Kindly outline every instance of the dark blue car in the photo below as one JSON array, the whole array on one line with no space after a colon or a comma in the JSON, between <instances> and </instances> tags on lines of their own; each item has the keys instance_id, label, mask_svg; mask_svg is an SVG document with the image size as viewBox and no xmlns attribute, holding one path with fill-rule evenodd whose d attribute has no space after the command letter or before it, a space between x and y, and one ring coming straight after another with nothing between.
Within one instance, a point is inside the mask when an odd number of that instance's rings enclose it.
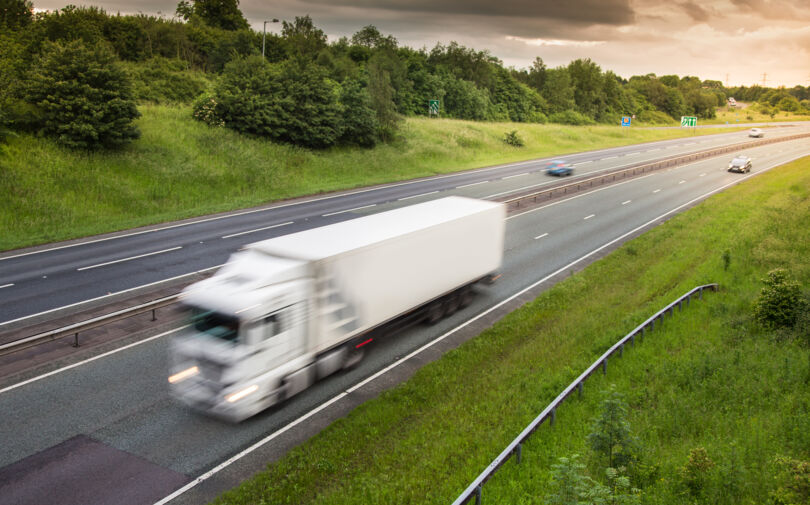
<instances>
[{"instance_id":1,"label":"dark blue car","mask_svg":"<svg viewBox=\"0 0 810 505\"><path fill-rule=\"evenodd\" d=\"M562 176L569 176L573 174L573 169L570 164L564 161L560 160L556 160L549 162L546 169L546 173L549 175Z\"/></svg>"}]
</instances>

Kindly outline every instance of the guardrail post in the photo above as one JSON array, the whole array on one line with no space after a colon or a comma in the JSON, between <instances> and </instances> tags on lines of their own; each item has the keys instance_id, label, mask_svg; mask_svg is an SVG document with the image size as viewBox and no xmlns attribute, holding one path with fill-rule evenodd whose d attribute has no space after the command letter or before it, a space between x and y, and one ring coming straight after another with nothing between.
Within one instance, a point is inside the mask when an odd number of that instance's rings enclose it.
<instances>
[{"instance_id":1,"label":"guardrail post","mask_svg":"<svg viewBox=\"0 0 810 505\"><path fill-rule=\"evenodd\" d=\"M682 311L683 307L682 306L682 302L683 304L682 300L679 300L678 304L679 312Z\"/></svg>"},{"instance_id":2,"label":"guardrail post","mask_svg":"<svg viewBox=\"0 0 810 505\"><path fill-rule=\"evenodd\" d=\"M74 336L74 342L71 346L75 348L79 347L79 334L77 331Z\"/></svg>"},{"instance_id":3,"label":"guardrail post","mask_svg":"<svg viewBox=\"0 0 810 505\"><path fill-rule=\"evenodd\" d=\"M520 464L521 463L522 451L522 445L523 444L519 443L516 448L516 460L517 464Z\"/></svg>"},{"instance_id":4,"label":"guardrail post","mask_svg":"<svg viewBox=\"0 0 810 505\"><path fill-rule=\"evenodd\" d=\"M630 339L631 345L633 345L634 347L635 339L635 332L630 335Z\"/></svg>"},{"instance_id":5,"label":"guardrail post","mask_svg":"<svg viewBox=\"0 0 810 505\"><path fill-rule=\"evenodd\" d=\"M152 309L152 321L156 321L156 309Z\"/></svg>"},{"instance_id":6,"label":"guardrail post","mask_svg":"<svg viewBox=\"0 0 810 505\"><path fill-rule=\"evenodd\" d=\"M556 408L555 408L551 410L550 425L553 426L555 422L556 412Z\"/></svg>"},{"instance_id":7,"label":"guardrail post","mask_svg":"<svg viewBox=\"0 0 810 505\"><path fill-rule=\"evenodd\" d=\"M604 358L606 359L602 362L603 374L604 375L606 375L608 358Z\"/></svg>"},{"instance_id":8,"label":"guardrail post","mask_svg":"<svg viewBox=\"0 0 810 505\"><path fill-rule=\"evenodd\" d=\"M482 488L480 484L477 488L476 486L475 495L475 499L476 497L475 503L476 505L480 505L481 503Z\"/></svg>"},{"instance_id":9,"label":"guardrail post","mask_svg":"<svg viewBox=\"0 0 810 505\"><path fill-rule=\"evenodd\" d=\"M622 357L623 353L623 349L624 345L620 345L619 348L619 356Z\"/></svg>"},{"instance_id":10,"label":"guardrail post","mask_svg":"<svg viewBox=\"0 0 810 505\"><path fill-rule=\"evenodd\" d=\"M651 321L651 326L650 330L653 331L654 331L655 328L655 324L656 318L653 318Z\"/></svg>"},{"instance_id":11,"label":"guardrail post","mask_svg":"<svg viewBox=\"0 0 810 505\"><path fill-rule=\"evenodd\" d=\"M703 287L701 286L699 290L699 299L703 300L702 299Z\"/></svg>"},{"instance_id":12,"label":"guardrail post","mask_svg":"<svg viewBox=\"0 0 810 505\"><path fill-rule=\"evenodd\" d=\"M579 397L581 397L583 392L583 382L580 382L577 387L578 391Z\"/></svg>"}]
</instances>

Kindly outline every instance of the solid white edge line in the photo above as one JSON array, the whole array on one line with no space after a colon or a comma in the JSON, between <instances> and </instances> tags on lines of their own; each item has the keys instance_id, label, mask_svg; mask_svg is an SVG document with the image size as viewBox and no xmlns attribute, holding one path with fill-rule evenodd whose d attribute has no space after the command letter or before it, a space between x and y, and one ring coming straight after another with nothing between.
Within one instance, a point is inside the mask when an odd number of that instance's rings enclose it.
<instances>
[{"instance_id":1,"label":"solid white edge line","mask_svg":"<svg viewBox=\"0 0 810 505\"><path fill-rule=\"evenodd\" d=\"M439 190L438 190L430 192L424 193L423 193L406 197L400 198L396 201L399 201L406 200L423 196L439 193Z\"/></svg>"},{"instance_id":2,"label":"solid white edge line","mask_svg":"<svg viewBox=\"0 0 810 505\"><path fill-rule=\"evenodd\" d=\"M94 298L55 308L0 323L0 329L5 325L35 317L56 311L73 307L114 296L147 287L163 283L216 269L224 265L221 264L196 271L138 286L111 293Z\"/></svg>"},{"instance_id":3,"label":"solid white edge line","mask_svg":"<svg viewBox=\"0 0 810 505\"><path fill-rule=\"evenodd\" d=\"M545 237L549 235L549 233L544 233L538 236L534 237L535 240Z\"/></svg>"},{"instance_id":4,"label":"solid white edge line","mask_svg":"<svg viewBox=\"0 0 810 505\"><path fill-rule=\"evenodd\" d=\"M370 204L372 205L368 205L344 210L331 213L323 214L322 217L326 217L354 211L368 208L376 206L378 204Z\"/></svg>"},{"instance_id":5,"label":"solid white edge line","mask_svg":"<svg viewBox=\"0 0 810 505\"><path fill-rule=\"evenodd\" d=\"M591 218L595 217L595 214L591 214L583 218L583 220L587 220Z\"/></svg>"},{"instance_id":6,"label":"solid white edge line","mask_svg":"<svg viewBox=\"0 0 810 505\"><path fill-rule=\"evenodd\" d=\"M453 189L459 189L474 186L487 183L491 181L486 180L488 181L482 181L468 184L459 186Z\"/></svg>"},{"instance_id":7,"label":"solid white edge line","mask_svg":"<svg viewBox=\"0 0 810 505\"><path fill-rule=\"evenodd\" d=\"M236 233L220 237L223 239L239 236L256 232L270 229L288 225L294 223L294 221L290 221L288 222L282 223L269 226L257 229Z\"/></svg>"},{"instance_id":8,"label":"solid white edge line","mask_svg":"<svg viewBox=\"0 0 810 505\"><path fill-rule=\"evenodd\" d=\"M11 385L0 390L0 394L10 391L23 386L74 368L125 350L151 341L181 330L188 327L189 325L182 326L145 339L98 355L82 361L57 369L36 377Z\"/></svg>"},{"instance_id":9,"label":"solid white edge line","mask_svg":"<svg viewBox=\"0 0 810 505\"><path fill-rule=\"evenodd\" d=\"M632 202L632 200L628 200L623 202L622 201L622 205L624 205L628 204Z\"/></svg>"},{"instance_id":10,"label":"solid white edge line","mask_svg":"<svg viewBox=\"0 0 810 505\"><path fill-rule=\"evenodd\" d=\"M456 332L481 318L558 274L566 271L576 264L640 230L673 213L691 204L758 174L771 169L767 168L761 172L747 176L697 197L654 218L628 232L608 242L546 276L458 326L452 329L364 380L322 404L296 420L246 449L205 473L161 500L153 505L164 505L185 492L201 483L239 459L252 452L291 428L366 384Z\"/></svg>"},{"instance_id":11,"label":"solid white edge line","mask_svg":"<svg viewBox=\"0 0 810 505\"><path fill-rule=\"evenodd\" d=\"M1 289L13 286L15 285L14 283L11 283L7 284L0 286L0 290Z\"/></svg>"},{"instance_id":12,"label":"solid white edge line","mask_svg":"<svg viewBox=\"0 0 810 505\"><path fill-rule=\"evenodd\" d=\"M141 258L155 255L182 249L182 246L175 247L159 251L152 252L112 261L107 262L89 266L79 268L75 269L78 271L82 271L119 263Z\"/></svg>"}]
</instances>

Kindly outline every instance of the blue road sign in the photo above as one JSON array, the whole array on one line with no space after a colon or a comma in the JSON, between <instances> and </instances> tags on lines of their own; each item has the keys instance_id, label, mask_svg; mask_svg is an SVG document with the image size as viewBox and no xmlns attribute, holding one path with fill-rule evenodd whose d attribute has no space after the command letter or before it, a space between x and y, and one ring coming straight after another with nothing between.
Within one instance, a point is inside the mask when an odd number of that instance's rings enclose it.
<instances>
[{"instance_id":1,"label":"blue road sign","mask_svg":"<svg viewBox=\"0 0 810 505\"><path fill-rule=\"evenodd\" d=\"M631 124L631 118L628 116L623 116L621 119L621 126L630 126Z\"/></svg>"}]
</instances>

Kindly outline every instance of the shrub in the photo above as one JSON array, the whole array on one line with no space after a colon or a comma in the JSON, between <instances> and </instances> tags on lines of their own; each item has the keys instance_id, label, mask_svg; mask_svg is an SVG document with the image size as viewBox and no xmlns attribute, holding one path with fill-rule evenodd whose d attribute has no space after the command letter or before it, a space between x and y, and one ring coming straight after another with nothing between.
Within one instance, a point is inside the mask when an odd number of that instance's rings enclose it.
<instances>
[{"instance_id":1,"label":"shrub","mask_svg":"<svg viewBox=\"0 0 810 505\"><path fill-rule=\"evenodd\" d=\"M128 72L132 79L134 96L138 100L160 104L173 103L190 103L208 88L209 82L202 73L189 70L187 62L181 60L156 57L139 64L131 63L127 65Z\"/></svg>"},{"instance_id":2,"label":"shrub","mask_svg":"<svg viewBox=\"0 0 810 505\"><path fill-rule=\"evenodd\" d=\"M783 269L776 269L769 272L766 278L762 279L765 284L754 306L754 317L763 326L771 329L794 326L805 304L799 284L791 278L787 271Z\"/></svg>"},{"instance_id":3,"label":"shrub","mask_svg":"<svg viewBox=\"0 0 810 505\"><path fill-rule=\"evenodd\" d=\"M140 116L133 97L131 83L125 71L115 60L113 52L105 44L97 44L88 48L82 41L78 40L63 45L59 43L44 43L42 55L33 63L24 92L26 101L37 108L41 116L35 125L42 133L55 137L60 144L73 148L91 148L120 146L138 138L141 134L132 121Z\"/></svg>"},{"instance_id":4,"label":"shrub","mask_svg":"<svg viewBox=\"0 0 810 505\"><path fill-rule=\"evenodd\" d=\"M771 500L774 505L797 505L810 503L810 462L797 460L791 458L780 456L775 459L774 463L778 472L776 478L779 487L771 493Z\"/></svg>"},{"instance_id":5,"label":"shrub","mask_svg":"<svg viewBox=\"0 0 810 505\"><path fill-rule=\"evenodd\" d=\"M574 110L565 110L565 111L554 113L549 118L549 122L562 124L575 125L590 125L595 124L595 121L588 117Z\"/></svg>"},{"instance_id":6,"label":"shrub","mask_svg":"<svg viewBox=\"0 0 810 505\"><path fill-rule=\"evenodd\" d=\"M516 130L512 130L511 132L506 132L503 141L507 144L516 147L523 147L525 144L522 138L518 135Z\"/></svg>"},{"instance_id":7,"label":"shrub","mask_svg":"<svg viewBox=\"0 0 810 505\"><path fill-rule=\"evenodd\" d=\"M690 449L688 460L680 470L681 479L686 488L688 494L693 497L697 497L701 495L707 483L709 470L714 467L714 463L709 457L704 447Z\"/></svg>"},{"instance_id":8,"label":"shrub","mask_svg":"<svg viewBox=\"0 0 810 505\"><path fill-rule=\"evenodd\" d=\"M196 120L204 122L210 126L221 127L225 125L224 120L217 114L217 102L212 93L207 92L200 95L193 103L192 116Z\"/></svg>"},{"instance_id":9,"label":"shrub","mask_svg":"<svg viewBox=\"0 0 810 505\"><path fill-rule=\"evenodd\" d=\"M601 414L593 420L591 431L587 438L589 445L595 453L607 459L607 466L613 468L620 466L626 466L637 459L638 451L638 443L632 435L627 417L627 406L622 395L611 387L601 405Z\"/></svg>"}]
</instances>

